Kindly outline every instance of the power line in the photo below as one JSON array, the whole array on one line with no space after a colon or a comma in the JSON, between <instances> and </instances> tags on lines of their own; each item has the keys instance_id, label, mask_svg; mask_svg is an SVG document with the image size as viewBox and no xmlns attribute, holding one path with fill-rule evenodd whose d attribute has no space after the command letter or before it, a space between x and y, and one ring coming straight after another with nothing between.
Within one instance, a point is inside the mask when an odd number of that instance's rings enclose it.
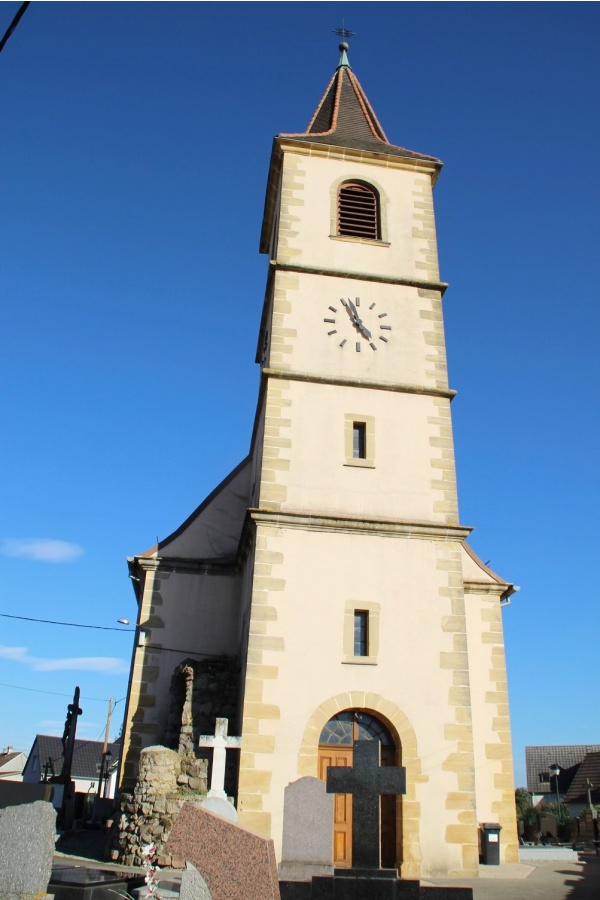
<instances>
[{"instance_id":1,"label":"power line","mask_svg":"<svg viewBox=\"0 0 600 900\"><path fill-rule=\"evenodd\" d=\"M0 42L0 52L2 51L5 45L17 26L21 18L29 5L29 0L27 2L23 2L20 7Z\"/></svg>"},{"instance_id":2,"label":"power line","mask_svg":"<svg viewBox=\"0 0 600 900\"><path fill-rule=\"evenodd\" d=\"M150 649L158 651L163 651L186 654L192 656L204 658L205 657L218 658L227 654L219 653L211 653L200 651L185 650L180 648L172 648L150 643L146 643L140 645L140 649Z\"/></svg>"},{"instance_id":3,"label":"power line","mask_svg":"<svg viewBox=\"0 0 600 900\"><path fill-rule=\"evenodd\" d=\"M51 620L0 613L0 617L50 624L73 627L85 628L101 630L110 630L120 632L134 632L135 628L117 628L113 626L101 626Z\"/></svg>"},{"instance_id":4,"label":"power line","mask_svg":"<svg viewBox=\"0 0 600 900\"><path fill-rule=\"evenodd\" d=\"M68 694L48 691L10 684L4 683L0 683L0 686L32 692L72 698L72 694ZM83 697L80 699L104 702L108 702L108 698Z\"/></svg>"}]
</instances>

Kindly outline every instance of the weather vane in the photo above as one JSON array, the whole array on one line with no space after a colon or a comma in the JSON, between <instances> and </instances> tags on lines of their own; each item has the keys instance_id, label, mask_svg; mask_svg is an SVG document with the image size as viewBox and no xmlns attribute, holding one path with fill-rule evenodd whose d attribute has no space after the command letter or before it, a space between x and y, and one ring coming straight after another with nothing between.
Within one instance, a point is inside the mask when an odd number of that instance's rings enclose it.
<instances>
[{"instance_id":1,"label":"weather vane","mask_svg":"<svg viewBox=\"0 0 600 900\"><path fill-rule=\"evenodd\" d=\"M334 33L341 38L346 40L356 36L355 33L345 27L345 21L343 18L342 23L342 27L334 29L333 32Z\"/></svg>"}]
</instances>

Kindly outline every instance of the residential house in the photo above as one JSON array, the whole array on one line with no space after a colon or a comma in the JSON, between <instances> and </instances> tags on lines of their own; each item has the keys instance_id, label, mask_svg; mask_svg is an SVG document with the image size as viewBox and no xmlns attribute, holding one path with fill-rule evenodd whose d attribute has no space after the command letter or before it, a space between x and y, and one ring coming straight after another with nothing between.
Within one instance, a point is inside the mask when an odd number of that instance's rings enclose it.
<instances>
[{"instance_id":1,"label":"residential house","mask_svg":"<svg viewBox=\"0 0 600 900\"><path fill-rule=\"evenodd\" d=\"M584 761L589 756L594 759L589 763L590 771L593 767L595 774L595 784L600 786L600 745L551 745L549 746L529 746L525 748L526 758L527 788L532 797L532 802L536 806L545 801L549 802L556 801L557 789L559 794L569 805L570 810L579 804L579 810L570 814L575 815L587 802L587 797L579 802L578 798L582 796L580 772ZM559 765L558 786L555 777L550 771L553 765ZM595 761L598 757L598 773L596 773Z\"/></svg>"},{"instance_id":2,"label":"residential house","mask_svg":"<svg viewBox=\"0 0 600 900\"><path fill-rule=\"evenodd\" d=\"M35 739L23 770L23 782L51 781L52 776L60 775L63 764L63 750L62 739L56 736L36 735ZM71 776L75 784L75 793L91 797L97 796L104 742L75 739ZM115 798L116 776L120 751L120 742L108 743L107 750L111 752L105 789L101 792L103 797ZM53 802L58 809L62 799L62 791L55 791Z\"/></svg>"},{"instance_id":3,"label":"residential house","mask_svg":"<svg viewBox=\"0 0 600 900\"><path fill-rule=\"evenodd\" d=\"M14 751L10 745L0 753L0 779L6 781L22 781L22 772L26 762L27 758L26 754L22 751Z\"/></svg>"}]
</instances>

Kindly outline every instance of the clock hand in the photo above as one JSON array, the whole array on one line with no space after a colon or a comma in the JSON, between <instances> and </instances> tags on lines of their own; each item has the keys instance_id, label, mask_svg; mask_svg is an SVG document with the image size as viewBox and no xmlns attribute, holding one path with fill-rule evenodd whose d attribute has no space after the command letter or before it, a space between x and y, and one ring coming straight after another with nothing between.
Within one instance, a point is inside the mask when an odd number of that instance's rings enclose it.
<instances>
[{"instance_id":1,"label":"clock hand","mask_svg":"<svg viewBox=\"0 0 600 900\"><path fill-rule=\"evenodd\" d=\"M346 302L345 300L341 300L348 313L353 324L359 326L360 322L356 309L351 301Z\"/></svg>"},{"instance_id":2,"label":"clock hand","mask_svg":"<svg viewBox=\"0 0 600 900\"><path fill-rule=\"evenodd\" d=\"M353 320L359 330L367 339L371 339L371 332L366 328L359 315L355 306L352 301L348 297L348 302Z\"/></svg>"},{"instance_id":3,"label":"clock hand","mask_svg":"<svg viewBox=\"0 0 600 900\"><path fill-rule=\"evenodd\" d=\"M348 298L348 303L352 313L352 316L357 325L361 325L361 321L356 308L352 301Z\"/></svg>"}]
</instances>

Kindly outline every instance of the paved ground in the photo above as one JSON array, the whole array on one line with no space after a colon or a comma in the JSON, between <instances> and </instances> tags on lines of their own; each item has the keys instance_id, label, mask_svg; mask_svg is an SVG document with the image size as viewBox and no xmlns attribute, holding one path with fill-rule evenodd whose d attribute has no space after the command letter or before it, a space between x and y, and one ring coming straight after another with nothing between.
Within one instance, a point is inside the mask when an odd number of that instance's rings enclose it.
<instances>
[{"instance_id":1,"label":"paved ground","mask_svg":"<svg viewBox=\"0 0 600 900\"><path fill-rule=\"evenodd\" d=\"M459 881L462 884L473 887L474 900L600 900L600 859L591 854L580 854L579 862L558 862L546 861L533 865L517 865L494 867L482 867L482 877L478 879ZM446 880L434 880L434 884L458 884L459 882Z\"/></svg>"},{"instance_id":2,"label":"paved ground","mask_svg":"<svg viewBox=\"0 0 600 900\"><path fill-rule=\"evenodd\" d=\"M482 866L480 878L469 880L434 880L426 883L462 885L473 887L474 900L600 900L600 859L590 854L580 854L579 862L562 862L544 861L534 865L516 864L496 867ZM83 832L61 841L57 845L62 852L57 853L54 860L56 865L84 865L123 870L120 866L99 862L100 833ZM179 880L180 873L166 870L160 874L164 884Z\"/></svg>"}]
</instances>

